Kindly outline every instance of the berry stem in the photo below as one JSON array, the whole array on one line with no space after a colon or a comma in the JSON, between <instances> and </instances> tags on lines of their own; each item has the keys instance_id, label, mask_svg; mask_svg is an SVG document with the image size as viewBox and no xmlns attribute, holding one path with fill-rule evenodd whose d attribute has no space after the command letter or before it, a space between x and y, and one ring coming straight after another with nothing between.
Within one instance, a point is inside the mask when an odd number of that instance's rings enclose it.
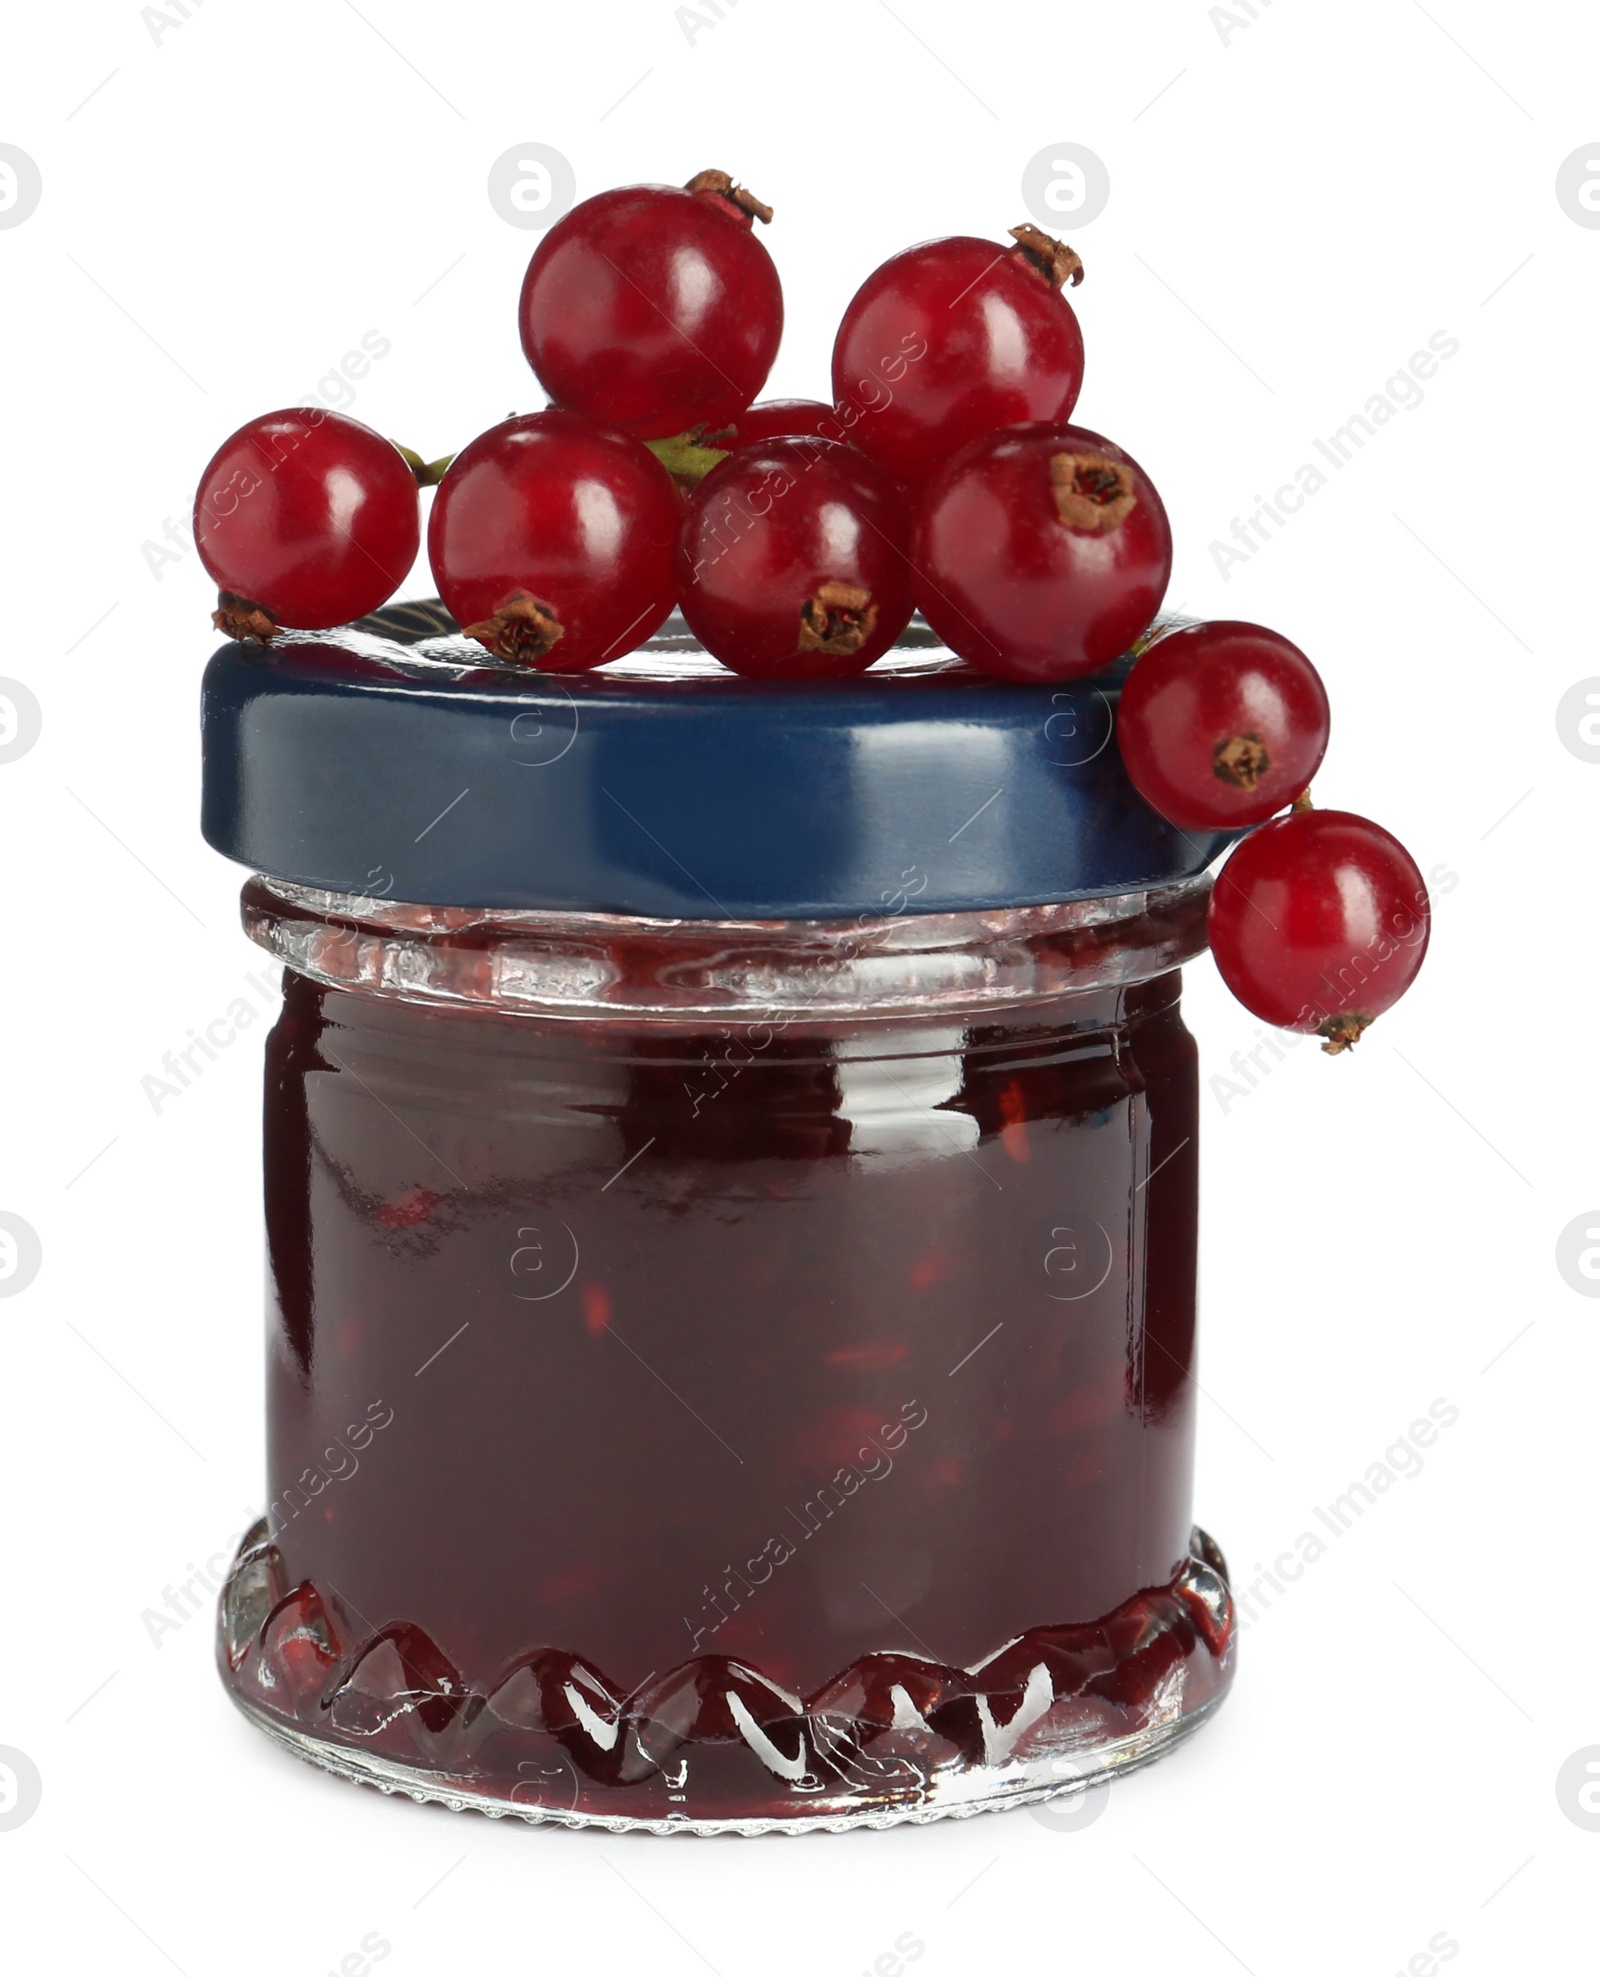
<instances>
[{"instance_id":1,"label":"berry stem","mask_svg":"<svg viewBox=\"0 0 1600 1977\"><path fill-rule=\"evenodd\" d=\"M419 488L438 485L456 455L447 455L431 462L424 461L421 455L397 442L393 442L411 470Z\"/></svg>"},{"instance_id":2,"label":"berry stem","mask_svg":"<svg viewBox=\"0 0 1600 1977\"><path fill-rule=\"evenodd\" d=\"M753 219L759 219L765 226L773 219L773 209L760 200L746 188L737 185L728 173L712 168L697 173L685 186L685 191L712 198L748 227Z\"/></svg>"},{"instance_id":3,"label":"berry stem","mask_svg":"<svg viewBox=\"0 0 1600 1977\"><path fill-rule=\"evenodd\" d=\"M667 438L647 440L643 442L674 478L684 485L695 486L716 466L728 456L726 450L704 443L701 427Z\"/></svg>"},{"instance_id":4,"label":"berry stem","mask_svg":"<svg viewBox=\"0 0 1600 1977\"><path fill-rule=\"evenodd\" d=\"M1029 223L1009 229L1018 246L1012 253L1058 290L1068 283L1076 288L1085 277L1081 259L1070 246Z\"/></svg>"},{"instance_id":5,"label":"berry stem","mask_svg":"<svg viewBox=\"0 0 1600 1977\"><path fill-rule=\"evenodd\" d=\"M1311 811L1313 806L1309 785L1295 797L1291 808L1294 813L1302 813Z\"/></svg>"}]
</instances>

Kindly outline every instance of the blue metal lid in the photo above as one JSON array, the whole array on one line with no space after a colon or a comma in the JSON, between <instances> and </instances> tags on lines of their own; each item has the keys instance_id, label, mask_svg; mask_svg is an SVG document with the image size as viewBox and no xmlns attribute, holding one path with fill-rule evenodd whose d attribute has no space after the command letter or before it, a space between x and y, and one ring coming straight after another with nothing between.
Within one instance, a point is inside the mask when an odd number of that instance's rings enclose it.
<instances>
[{"instance_id":1,"label":"blue metal lid","mask_svg":"<svg viewBox=\"0 0 1600 1977\"><path fill-rule=\"evenodd\" d=\"M217 851L272 877L322 889L440 905L575 910L689 919L782 919L978 910L1124 892L1198 875L1230 841L1226 834L1185 833L1163 822L1132 789L1111 734L1124 663L1092 679L1040 686L998 681L956 662L919 623L877 669L853 680L791 684L735 678L705 657L676 617L641 651L598 672L554 676L478 663L437 604L396 606L340 633L282 635L269 649L228 643L210 659L203 686L203 835Z\"/></svg>"}]
</instances>

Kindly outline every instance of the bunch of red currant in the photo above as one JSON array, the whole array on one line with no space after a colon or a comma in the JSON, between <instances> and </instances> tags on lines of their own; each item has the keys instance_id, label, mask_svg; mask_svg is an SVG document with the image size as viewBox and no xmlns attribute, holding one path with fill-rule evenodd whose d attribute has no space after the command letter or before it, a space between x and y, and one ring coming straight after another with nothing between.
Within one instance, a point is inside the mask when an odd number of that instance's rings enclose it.
<instances>
[{"instance_id":1,"label":"bunch of red currant","mask_svg":"<svg viewBox=\"0 0 1600 1977\"><path fill-rule=\"evenodd\" d=\"M1421 963L1430 919L1421 874L1393 837L1358 816L1311 809L1306 791L1328 742L1328 700L1311 662L1279 635L1238 622L1151 633L1171 571L1172 537L1159 493L1131 455L1070 419L1083 381L1083 339L1064 289L1084 273L1073 250L1031 226L1012 228L1012 245L950 237L900 252L870 275L847 308L833 347L832 401L754 401L778 352L783 313L779 277L752 224L772 211L723 172L704 171L683 187L622 187L581 203L549 230L529 264L519 304L523 348L551 403L489 429L453 458L428 464L339 413L289 409L251 422L227 441L202 476L194 517L201 560L222 589L214 622L233 636L269 641L280 627L323 630L375 611L406 577L419 546L418 488L436 484L427 548L442 600L468 634L506 665L580 672L621 656L651 637L676 603L706 649L739 674L790 680L857 675L885 654L918 610L951 650L980 671L1030 683L1078 678L1139 650L1122 693L1117 726L1129 777L1159 814L1183 830L1250 830L1222 870L1210 907L1211 943L1228 986L1264 1021L1316 1033L1339 1052L1406 989Z\"/></svg>"}]
</instances>

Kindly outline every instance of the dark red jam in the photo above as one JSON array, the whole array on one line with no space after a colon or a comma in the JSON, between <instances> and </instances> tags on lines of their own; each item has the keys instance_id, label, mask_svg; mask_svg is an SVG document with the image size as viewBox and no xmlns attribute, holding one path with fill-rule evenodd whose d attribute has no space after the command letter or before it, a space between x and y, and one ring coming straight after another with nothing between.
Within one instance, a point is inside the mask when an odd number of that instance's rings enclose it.
<instances>
[{"instance_id":1,"label":"dark red jam","mask_svg":"<svg viewBox=\"0 0 1600 1977\"><path fill-rule=\"evenodd\" d=\"M410 995L397 977L352 989L286 970L284 1010L268 1045L265 1127L269 1257L269 1512L245 1549L223 1606L223 1674L240 1701L364 1776L523 1811L643 1822L746 1822L969 1809L1032 1791L1064 1758L1089 1773L1160 1747L1221 1695L1230 1673L1230 1611L1219 1557L1191 1534L1197 1129L1195 1048L1180 1018L1177 969L1006 1005L722 1020L583 1008L568 1016Z\"/></svg>"}]
</instances>

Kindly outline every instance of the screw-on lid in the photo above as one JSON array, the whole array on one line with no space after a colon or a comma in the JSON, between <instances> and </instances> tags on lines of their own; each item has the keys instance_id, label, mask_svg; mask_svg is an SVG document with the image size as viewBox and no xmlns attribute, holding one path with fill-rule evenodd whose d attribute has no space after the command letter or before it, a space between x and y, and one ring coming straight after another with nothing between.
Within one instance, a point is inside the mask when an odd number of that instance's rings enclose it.
<instances>
[{"instance_id":1,"label":"screw-on lid","mask_svg":"<svg viewBox=\"0 0 1600 1977\"><path fill-rule=\"evenodd\" d=\"M229 643L212 658L203 681L203 832L213 848L272 877L318 888L440 905L577 910L687 919L840 919L869 913L970 911L1125 892L1198 874L1226 847L1227 833L1184 833L1161 820L1131 787L1112 736L1125 662L1094 679L1035 686L991 679L954 660L918 623L881 667L853 680L791 684L735 678L706 658L675 617L643 650L598 672L560 676L482 665L436 604L397 606L338 634L284 634L268 649Z\"/></svg>"}]
</instances>

